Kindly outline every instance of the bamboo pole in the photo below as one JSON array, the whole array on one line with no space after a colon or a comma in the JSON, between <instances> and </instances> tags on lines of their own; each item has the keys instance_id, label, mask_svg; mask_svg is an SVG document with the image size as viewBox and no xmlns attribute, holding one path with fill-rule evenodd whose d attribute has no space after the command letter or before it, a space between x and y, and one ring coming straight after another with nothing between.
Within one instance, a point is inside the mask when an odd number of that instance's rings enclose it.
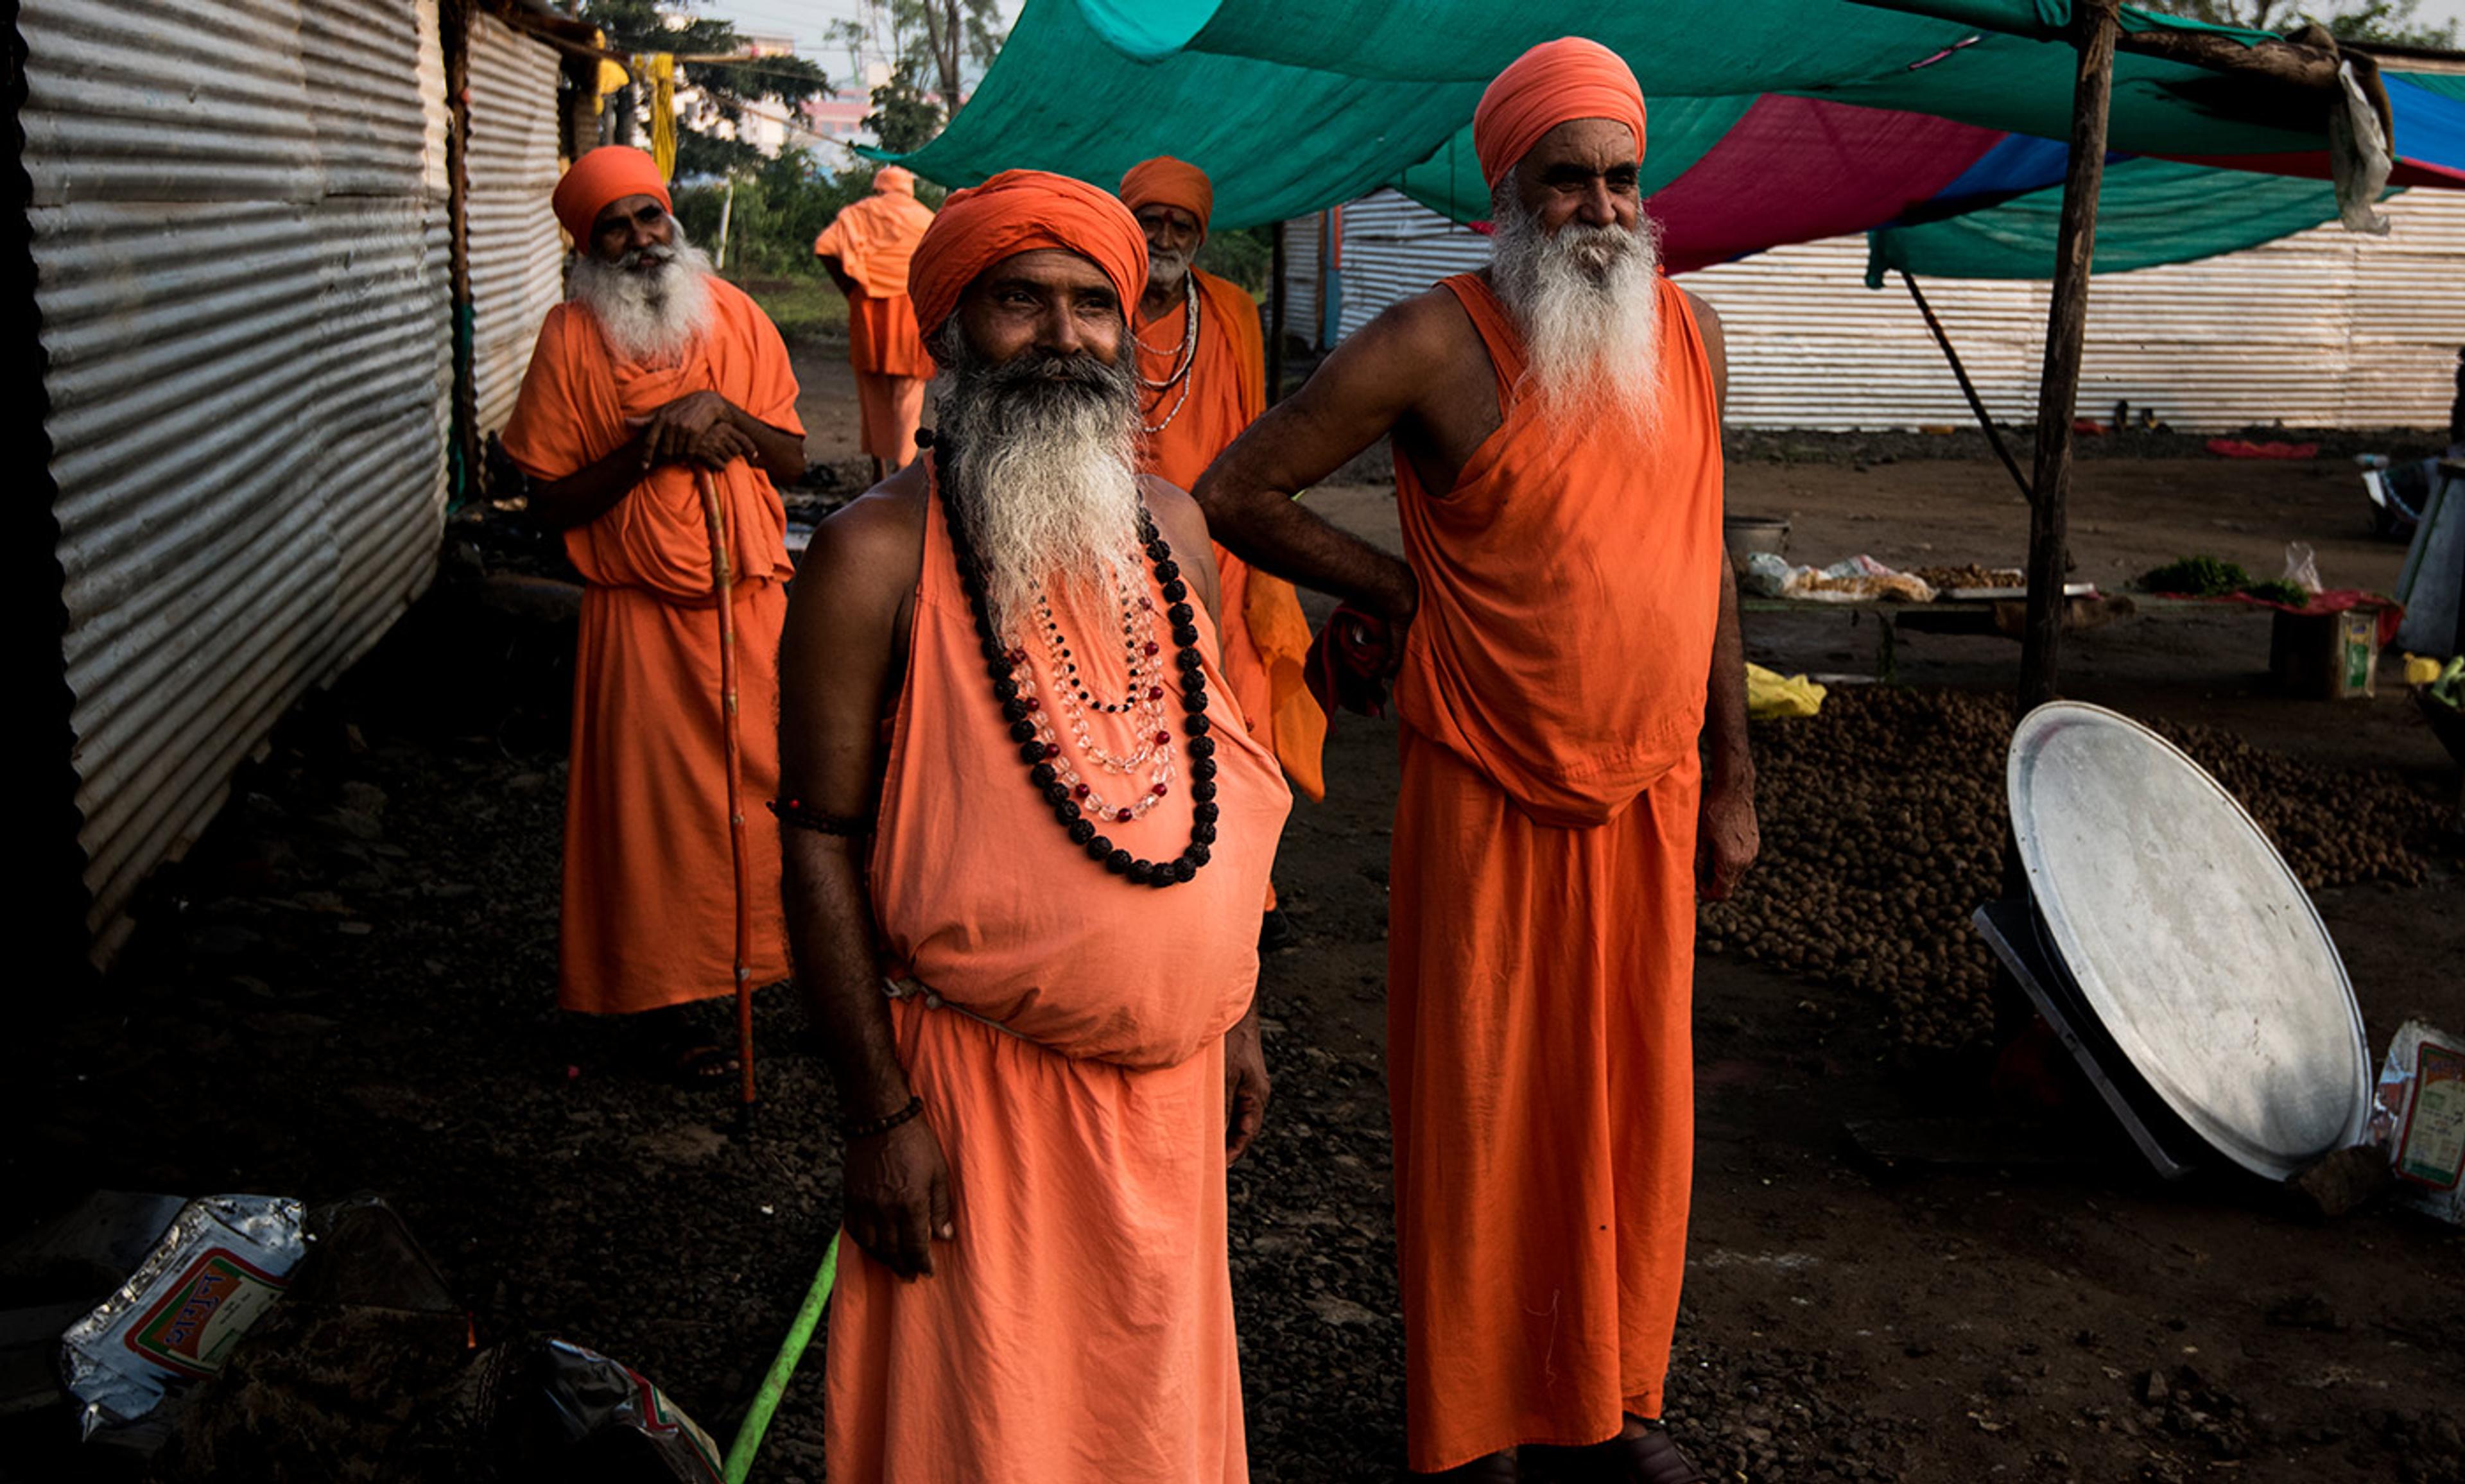
<instances>
[{"instance_id":1,"label":"bamboo pole","mask_svg":"<svg viewBox=\"0 0 2465 1484\"><path fill-rule=\"evenodd\" d=\"M742 791L741 743L738 666L733 602L734 582L725 510L711 474L698 470L695 476L703 506L712 564L713 590L719 615L722 680L722 720L726 776L725 789L735 903L733 983L736 998L742 1103L749 1107L756 1099L753 1062L750 970L752 927L749 848Z\"/></svg>"},{"instance_id":2,"label":"bamboo pole","mask_svg":"<svg viewBox=\"0 0 2465 1484\"><path fill-rule=\"evenodd\" d=\"M2076 11L2079 54L2064 194L2059 220L2056 258L2037 411L2019 710L2022 715L2057 696L2067 546L2067 505L2073 460L2073 419L2078 386L2118 28L2118 0L2081 0Z\"/></svg>"},{"instance_id":3,"label":"bamboo pole","mask_svg":"<svg viewBox=\"0 0 2465 1484\"><path fill-rule=\"evenodd\" d=\"M1270 406L1281 401L1283 390L1284 340L1287 331L1286 303L1288 260L1286 250L1287 222L1279 220L1273 227L1271 264L1272 292L1266 353L1266 403Z\"/></svg>"}]
</instances>

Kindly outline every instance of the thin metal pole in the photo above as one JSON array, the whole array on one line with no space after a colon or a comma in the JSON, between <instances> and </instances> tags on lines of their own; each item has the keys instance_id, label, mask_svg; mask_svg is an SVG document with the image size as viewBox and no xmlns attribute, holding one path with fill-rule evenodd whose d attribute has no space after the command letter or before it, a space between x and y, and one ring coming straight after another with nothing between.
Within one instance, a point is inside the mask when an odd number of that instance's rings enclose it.
<instances>
[{"instance_id":1,"label":"thin metal pole","mask_svg":"<svg viewBox=\"0 0 2465 1484\"><path fill-rule=\"evenodd\" d=\"M1281 400L1283 389L1284 341L1286 332L1287 284L1286 222L1278 220L1273 228L1271 275L1273 282L1268 341L1266 351L1266 402L1271 406Z\"/></svg>"},{"instance_id":2,"label":"thin metal pole","mask_svg":"<svg viewBox=\"0 0 2465 1484\"><path fill-rule=\"evenodd\" d=\"M2019 708L2021 715L2057 696L2067 543L2067 505L2073 460L2072 422L2077 394L2118 28L2118 0L2082 0L2075 11L2079 49L2068 169L2059 222L2056 261L2038 404Z\"/></svg>"},{"instance_id":3,"label":"thin metal pole","mask_svg":"<svg viewBox=\"0 0 2465 1484\"><path fill-rule=\"evenodd\" d=\"M1920 310L1933 337L1944 355L1963 393L1995 453L2023 495L2033 502L2034 495L2027 476L2023 473L1982 400L1946 333L1913 277L1903 269L1899 275Z\"/></svg>"}]
</instances>

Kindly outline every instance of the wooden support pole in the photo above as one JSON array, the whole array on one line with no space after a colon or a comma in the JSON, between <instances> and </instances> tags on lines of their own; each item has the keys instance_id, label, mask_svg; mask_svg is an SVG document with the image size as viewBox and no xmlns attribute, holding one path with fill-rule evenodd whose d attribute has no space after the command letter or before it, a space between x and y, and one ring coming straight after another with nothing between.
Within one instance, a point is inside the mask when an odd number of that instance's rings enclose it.
<instances>
[{"instance_id":1,"label":"wooden support pole","mask_svg":"<svg viewBox=\"0 0 2465 1484\"><path fill-rule=\"evenodd\" d=\"M2075 11L2079 55L2066 177L2038 406L2027 571L2028 587L2019 700L2020 715L2056 698L2067 559L2066 507L2072 470L2074 410L2077 395L2118 29L2118 0L2081 0Z\"/></svg>"}]
</instances>

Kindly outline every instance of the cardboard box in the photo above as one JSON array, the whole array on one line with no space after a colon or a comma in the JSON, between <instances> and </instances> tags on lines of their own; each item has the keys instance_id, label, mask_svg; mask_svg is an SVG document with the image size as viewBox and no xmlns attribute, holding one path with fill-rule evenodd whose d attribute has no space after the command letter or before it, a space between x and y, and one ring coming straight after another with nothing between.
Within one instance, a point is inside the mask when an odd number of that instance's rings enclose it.
<instances>
[{"instance_id":1,"label":"cardboard box","mask_svg":"<svg viewBox=\"0 0 2465 1484\"><path fill-rule=\"evenodd\" d=\"M2378 611L2369 608L2357 608L2327 614L2300 614L2278 610L2274 613L2270 669L2275 681L2286 694L2309 698L2346 699L2374 697L2378 655Z\"/></svg>"}]
</instances>

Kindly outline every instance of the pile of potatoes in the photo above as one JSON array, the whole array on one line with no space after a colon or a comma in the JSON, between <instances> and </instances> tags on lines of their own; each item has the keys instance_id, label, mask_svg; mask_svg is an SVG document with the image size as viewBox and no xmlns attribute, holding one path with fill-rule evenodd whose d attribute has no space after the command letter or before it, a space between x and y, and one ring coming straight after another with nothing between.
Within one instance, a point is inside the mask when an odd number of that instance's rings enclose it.
<instances>
[{"instance_id":1,"label":"pile of potatoes","mask_svg":"<svg viewBox=\"0 0 2465 1484\"><path fill-rule=\"evenodd\" d=\"M1763 854L1734 899L1699 908L1699 944L1704 952L1766 963L1817 982L1881 997L1895 1036L1910 1047L1951 1050L1990 1040L1995 961L1967 919L1976 905L2000 896L2007 831L2004 769L2013 717L2008 697L1882 687L1834 687L1817 718L1757 725L1754 735ZM2264 751L2209 726L2161 723L2156 727L2241 800L2309 890L2378 880L2419 885L2427 868L2406 843L2433 826L2436 809L2389 775L2335 770Z\"/></svg>"}]
</instances>

